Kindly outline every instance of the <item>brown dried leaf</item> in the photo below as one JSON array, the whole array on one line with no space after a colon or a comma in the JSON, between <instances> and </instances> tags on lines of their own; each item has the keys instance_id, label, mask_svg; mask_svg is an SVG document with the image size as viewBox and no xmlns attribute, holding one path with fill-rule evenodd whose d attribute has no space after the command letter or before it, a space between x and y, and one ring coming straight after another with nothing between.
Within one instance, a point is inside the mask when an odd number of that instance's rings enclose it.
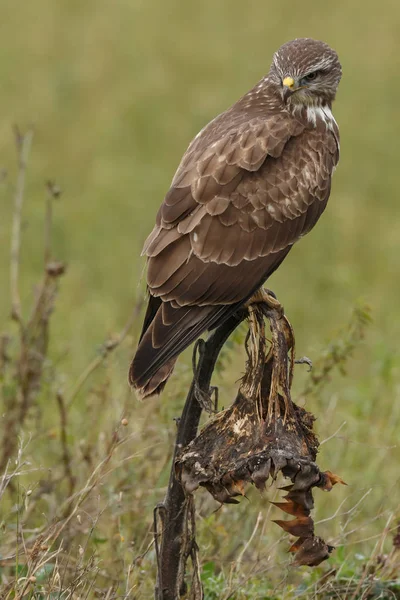
<instances>
[{"instance_id":1,"label":"brown dried leaf","mask_svg":"<svg viewBox=\"0 0 400 600\"><path fill-rule=\"evenodd\" d=\"M271 467L271 476L275 479L276 479L279 472L280 471L287 465L287 458L282 455L276 454L274 454L273 459L273 463Z\"/></svg>"},{"instance_id":2,"label":"brown dried leaf","mask_svg":"<svg viewBox=\"0 0 400 600\"><path fill-rule=\"evenodd\" d=\"M263 490L265 489L265 485L270 473L271 465L271 459L269 459L261 465L252 473L251 478L254 483L258 489Z\"/></svg>"},{"instance_id":3,"label":"brown dried leaf","mask_svg":"<svg viewBox=\"0 0 400 600\"><path fill-rule=\"evenodd\" d=\"M294 542L291 546L288 551L290 553L294 553L298 551L300 549L306 538L300 538Z\"/></svg>"},{"instance_id":4,"label":"brown dried leaf","mask_svg":"<svg viewBox=\"0 0 400 600\"><path fill-rule=\"evenodd\" d=\"M248 360L246 372L237 395L231 407L215 415L192 442L177 454L176 471L188 493L194 491L198 485L205 486L218 502L236 504L235 496L243 496L245 483L251 482L261 491L270 477L275 480L280 470L290 483L280 488L286 492L285 501L272 503L284 512L294 517L290 521L278 520L273 521L285 531L299 539L291 545L290 552L296 552L295 564L315 566L330 555L331 548L322 539L314 536L314 524L309 512L314 508L313 488L318 487L329 491L336 483L345 483L342 479L329 471L322 474L316 462L318 440L313 431L313 416L293 403L290 398L291 368L288 351L294 342L293 333L287 320L272 310L265 312L270 324L272 337L271 348L267 350L263 318L264 312L256 307L252 309L250 322L253 332L253 348L247 348Z\"/></svg>"},{"instance_id":5,"label":"brown dried leaf","mask_svg":"<svg viewBox=\"0 0 400 600\"><path fill-rule=\"evenodd\" d=\"M314 502L311 489L307 489L302 491L290 491L284 498L287 500L291 500L296 503L302 505L306 510L308 515L311 510L312 510L314 506Z\"/></svg>"},{"instance_id":6,"label":"brown dried leaf","mask_svg":"<svg viewBox=\"0 0 400 600\"><path fill-rule=\"evenodd\" d=\"M328 558L334 547L326 544L322 538L318 537L308 537L302 541L301 545L297 549L297 551L293 565L316 566ZM296 544L301 541L300 540L297 541Z\"/></svg>"},{"instance_id":7,"label":"brown dried leaf","mask_svg":"<svg viewBox=\"0 0 400 600\"><path fill-rule=\"evenodd\" d=\"M326 491L330 491L335 484L340 483L344 485L347 485L345 481L339 476L335 474L334 474L329 470L322 473L321 472L322 480L319 486L322 489Z\"/></svg>"},{"instance_id":8,"label":"brown dried leaf","mask_svg":"<svg viewBox=\"0 0 400 600\"><path fill-rule=\"evenodd\" d=\"M297 518L290 521L277 520L273 520L276 524L280 526L283 530L292 535L297 537L308 538L312 536L314 531L314 524L312 518L308 516L303 518L302 516Z\"/></svg>"},{"instance_id":9,"label":"brown dried leaf","mask_svg":"<svg viewBox=\"0 0 400 600\"><path fill-rule=\"evenodd\" d=\"M273 504L284 512L285 512L291 515L299 517L303 516L307 516L306 510L302 505L295 502L291 499L287 499L289 500L285 502L270 502Z\"/></svg>"},{"instance_id":10,"label":"brown dried leaf","mask_svg":"<svg viewBox=\"0 0 400 600\"><path fill-rule=\"evenodd\" d=\"M227 485L227 489L229 493L233 496L235 496L239 495L244 496L245 494L245 482L240 480L241 481L234 481L234 480L229 484Z\"/></svg>"},{"instance_id":11,"label":"brown dried leaf","mask_svg":"<svg viewBox=\"0 0 400 600\"><path fill-rule=\"evenodd\" d=\"M239 502L233 498L234 496L243 495L243 488L239 485L236 489L236 486L232 486L229 488L220 484L211 484L207 483L205 486L215 499L222 504L238 504Z\"/></svg>"}]
</instances>

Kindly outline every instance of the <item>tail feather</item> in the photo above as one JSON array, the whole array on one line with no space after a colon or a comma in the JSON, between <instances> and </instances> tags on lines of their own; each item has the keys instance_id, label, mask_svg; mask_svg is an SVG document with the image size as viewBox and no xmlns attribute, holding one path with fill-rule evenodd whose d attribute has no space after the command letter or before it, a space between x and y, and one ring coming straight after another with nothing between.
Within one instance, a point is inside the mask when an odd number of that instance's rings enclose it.
<instances>
[{"instance_id":1,"label":"tail feather","mask_svg":"<svg viewBox=\"0 0 400 600\"><path fill-rule=\"evenodd\" d=\"M225 296L217 295L211 282L206 291L200 299L211 304L179 306L176 300L169 301L150 295L142 332L137 350L130 367L129 376L129 382L143 397L160 393L164 387L173 370L178 355L205 331L219 326L240 308L278 267L292 246L288 246L282 250L265 258L268 262L264 266L265 271L253 274L257 277L254 285L242 299L231 304L216 304L220 302L228 302ZM230 298L237 298L234 292L238 282L238 274L233 273L225 288L225 292L231 290Z\"/></svg>"},{"instance_id":2,"label":"tail feather","mask_svg":"<svg viewBox=\"0 0 400 600\"><path fill-rule=\"evenodd\" d=\"M131 382L137 390L142 398L160 394L163 390L169 378L173 371L177 358L176 356L168 361L152 376L143 384L141 379L139 379L135 382ZM131 377L131 370L130 375Z\"/></svg>"},{"instance_id":3,"label":"tail feather","mask_svg":"<svg viewBox=\"0 0 400 600\"><path fill-rule=\"evenodd\" d=\"M147 318L148 327L143 331L137 350L130 367L129 374L129 382L143 397L160 393L173 370L178 355L205 330L209 328L225 307L183 307L175 308L168 302L161 302L152 320ZM147 310L146 317L150 316L154 307L154 298L150 297L150 302L153 306Z\"/></svg>"},{"instance_id":4,"label":"tail feather","mask_svg":"<svg viewBox=\"0 0 400 600\"><path fill-rule=\"evenodd\" d=\"M160 307L162 301L159 297L155 297L149 294L149 299L145 315L141 333L139 340L139 344L147 330L150 326L157 313L157 312Z\"/></svg>"}]
</instances>

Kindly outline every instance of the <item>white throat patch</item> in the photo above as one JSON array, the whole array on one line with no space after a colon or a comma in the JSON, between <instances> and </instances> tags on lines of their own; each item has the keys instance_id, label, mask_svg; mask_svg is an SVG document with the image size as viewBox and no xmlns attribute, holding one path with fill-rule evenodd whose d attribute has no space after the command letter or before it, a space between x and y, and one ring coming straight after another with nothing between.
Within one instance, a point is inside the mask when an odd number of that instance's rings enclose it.
<instances>
[{"instance_id":1,"label":"white throat patch","mask_svg":"<svg viewBox=\"0 0 400 600\"><path fill-rule=\"evenodd\" d=\"M323 107L321 106L310 105L306 107L307 114L307 119L309 123L315 127L317 122L317 119L321 119L325 124L328 129L333 130L333 126L337 125L331 110L328 106Z\"/></svg>"}]
</instances>

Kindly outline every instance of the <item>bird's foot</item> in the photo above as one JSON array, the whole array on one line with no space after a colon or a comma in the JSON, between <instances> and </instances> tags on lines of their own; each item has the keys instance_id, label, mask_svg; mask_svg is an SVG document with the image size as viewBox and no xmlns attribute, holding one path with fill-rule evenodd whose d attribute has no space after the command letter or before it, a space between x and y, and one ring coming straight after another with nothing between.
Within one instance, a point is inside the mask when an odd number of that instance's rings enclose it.
<instances>
[{"instance_id":1,"label":"bird's foot","mask_svg":"<svg viewBox=\"0 0 400 600\"><path fill-rule=\"evenodd\" d=\"M261 287L248 301L246 304L247 308L254 304L262 303L266 305L270 310L276 310L282 317L284 314L284 310L283 305L279 302L274 293L270 290L266 288Z\"/></svg>"}]
</instances>

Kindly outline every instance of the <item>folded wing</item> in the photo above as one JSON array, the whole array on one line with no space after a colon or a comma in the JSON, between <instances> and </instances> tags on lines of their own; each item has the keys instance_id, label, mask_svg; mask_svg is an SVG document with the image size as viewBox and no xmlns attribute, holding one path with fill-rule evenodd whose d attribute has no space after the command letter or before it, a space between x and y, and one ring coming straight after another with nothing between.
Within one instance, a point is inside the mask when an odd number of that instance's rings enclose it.
<instances>
[{"instance_id":1,"label":"folded wing","mask_svg":"<svg viewBox=\"0 0 400 600\"><path fill-rule=\"evenodd\" d=\"M171 371L177 355L204 331L216 326L227 318L257 290L280 264L294 243L312 228L324 210L329 195L331 174L338 159L338 149L335 136L325 128L306 129L302 123L285 113L273 115L267 119L255 118L248 121L242 111L228 119L214 120L192 143L184 156L157 216L156 226L146 241L143 252L148 258L147 282L150 299L140 343L130 369L130 382L145 395L160 391ZM227 131L222 125L229 122Z\"/></svg>"}]
</instances>

